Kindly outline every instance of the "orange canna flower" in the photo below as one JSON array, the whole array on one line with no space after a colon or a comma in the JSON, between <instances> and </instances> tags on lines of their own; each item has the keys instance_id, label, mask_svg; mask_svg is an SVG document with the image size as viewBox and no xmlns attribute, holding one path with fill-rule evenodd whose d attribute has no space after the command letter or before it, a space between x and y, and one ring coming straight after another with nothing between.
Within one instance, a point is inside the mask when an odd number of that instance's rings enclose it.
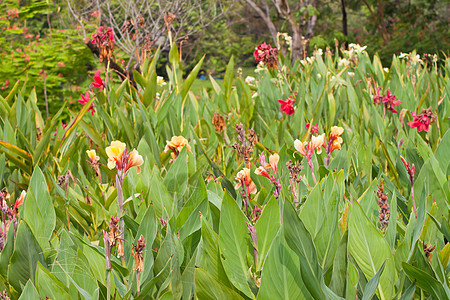
<instances>
[{"instance_id":1,"label":"orange canna flower","mask_svg":"<svg viewBox=\"0 0 450 300\"><path fill-rule=\"evenodd\" d=\"M17 210L23 203L24 199L26 195L26 191L24 190L23 190L20 195L16 200L16 201L14 205L14 210Z\"/></svg>"},{"instance_id":2,"label":"orange canna flower","mask_svg":"<svg viewBox=\"0 0 450 300\"><path fill-rule=\"evenodd\" d=\"M259 167L255 170L255 174L257 175L261 175L269 179L270 179L270 176L267 171L264 167L261 166Z\"/></svg>"},{"instance_id":3,"label":"orange canna flower","mask_svg":"<svg viewBox=\"0 0 450 300\"><path fill-rule=\"evenodd\" d=\"M238 173L234 179L239 182L236 184L235 189L237 189L242 186L242 183L244 183L248 191L248 193L253 194L255 194L257 191L256 185L255 185L250 176L250 170L251 169L245 168L239 172Z\"/></svg>"},{"instance_id":4,"label":"orange canna flower","mask_svg":"<svg viewBox=\"0 0 450 300\"><path fill-rule=\"evenodd\" d=\"M164 152L171 151L172 151L171 155L173 159L177 159L176 158L183 147L186 147L187 151L191 151L191 147L188 143L188 140L182 136L173 136L171 140L172 141L167 141L167 142Z\"/></svg>"},{"instance_id":5,"label":"orange canna flower","mask_svg":"<svg viewBox=\"0 0 450 300\"><path fill-rule=\"evenodd\" d=\"M140 167L143 163L143 159L141 155L138 154L137 150L134 149L131 153L130 151L128 158L125 170L125 172L130 168L134 166L138 167L137 168L137 173L139 174L141 170Z\"/></svg>"},{"instance_id":6,"label":"orange canna flower","mask_svg":"<svg viewBox=\"0 0 450 300\"><path fill-rule=\"evenodd\" d=\"M279 160L279 156L276 152L275 154L269 156L269 162L270 166L274 172L275 174L277 171L277 167Z\"/></svg>"},{"instance_id":7,"label":"orange canna flower","mask_svg":"<svg viewBox=\"0 0 450 300\"><path fill-rule=\"evenodd\" d=\"M122 168L122 156L126 147L126 144L116 140L116 141L111 142L111 146L110 146L105 149L108 156L108 163L107 165L109 169L113 169L117 166L118 170Z\"/></svg>"},{"instance_id":8,"label":"orange canna flower","mask_svg":"<svg viewBox=\"0 0 450 300\"><path fill-rule=\"evenodd\" d=\"M332 127L331 128L331 132L330 134L332 142L331 148L331 152L337 149L341 149L341 145L343 141L342 137L340 137L344 131L344 129L342 127L334 126Z\"/></svg>"}]
</instances>

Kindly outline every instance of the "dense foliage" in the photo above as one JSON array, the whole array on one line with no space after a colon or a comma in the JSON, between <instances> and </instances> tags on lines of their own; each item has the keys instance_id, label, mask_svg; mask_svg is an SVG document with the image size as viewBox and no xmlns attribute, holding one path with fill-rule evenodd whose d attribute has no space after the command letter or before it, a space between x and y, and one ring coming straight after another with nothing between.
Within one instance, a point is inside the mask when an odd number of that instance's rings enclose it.
<instances>
[{"instance_id":1,"label":"dense foliage","mask_svg":"<svg viewBox=\"0 0 450 300\"><path fill-rule=\"evenodd\" d=\"M1 286L11 298L92 299L179 298L218 299L372 299L449 298L450 217L449 210L449 117L450 61L446 60L443 67L421 63L413 52L401 58L395 56L390 67L385 70L376 55L371 59L362 46L354 45L339 58L317 50L311 57L293 65L280 53L275 64L271 56L277 51L255 52L255 57L262 62L271 61L271 70L260 64L256 78L244 78L235 72L234 59L229 60L222 87L210 76L213 91L195 93L190 89L204 61L200 61L183 80L179 50L174 44L169 54L168 79L165 83L155 71L160 52L144 62L141 75L135 71L136 88L127 80L120 84L113 83L114 73L98 72L81 110L72 112L68 125L63 128L59 120L65 106L46 121L37 105L39 101L35 91L27 92L21 83L15 84L6 97L0 97L0 166L0 182L3 212L0 263Z\"/></svg>"}]
</instances>

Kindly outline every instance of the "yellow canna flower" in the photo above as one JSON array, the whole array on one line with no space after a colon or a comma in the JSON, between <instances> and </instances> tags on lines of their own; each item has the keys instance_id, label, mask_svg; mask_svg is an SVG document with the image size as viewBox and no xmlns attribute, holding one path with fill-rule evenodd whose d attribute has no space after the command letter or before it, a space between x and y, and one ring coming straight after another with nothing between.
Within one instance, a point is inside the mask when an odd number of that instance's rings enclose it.
<instances>
[{"instance_id":1,"label":"yellow canna flower","mask_svg":"<svg viewBox=\"0 0 450 300\"><path fill-rule=\"evenodd\" d=\"M94 164L98 162L100 158L100 157L96 155L96 151L94 150L88 150L86 151L90 160L90 162Z\"/></svg>"},{"instance_id":2,"label":"yellow canna flower","mask_svg":"<svg viewBox=\"0 0 450 300\"><path fill-rule=\"evenodd\" d=\"M122 158L124 151L126 147L126 144L116 140L116 141L111 142L111 146L110 146L105 149L108 157L108 167L109 169L113 169L117 166L118 170L122 168Z\"/></svg>"}]
</instances>

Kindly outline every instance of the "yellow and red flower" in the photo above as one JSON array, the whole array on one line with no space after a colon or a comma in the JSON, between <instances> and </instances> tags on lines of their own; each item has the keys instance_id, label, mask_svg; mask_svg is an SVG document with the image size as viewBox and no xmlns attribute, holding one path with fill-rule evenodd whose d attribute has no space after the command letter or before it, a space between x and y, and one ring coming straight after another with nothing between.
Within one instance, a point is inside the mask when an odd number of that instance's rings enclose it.
<instances>
[{"instance_id":1,"label":"yellow and red flower","mask_svg":"<svg viewBox=\"0 0 450 300\"><path fill-rule=\"evenodd\" d=\"M94 164L98 163L98 162L100 158L100 157L96 155L96 151L94 150L89 150L85 151L87 152L89 159L92 164Z\"/></svg>"},{"instance_id":2,"label":"yellow and red flower","mask_svg":"<svg viewBox=\"0 0 450 300\"><path fill-rule=\"evenodd\" d=\"M249 194L254 194L258 191L255 184L252 180L250 176L250 169L246 168L245 168L236 174L235 180L239 183L236 184L235 189L237 189L243 186L243 183Z\"/></svg>"},{"instance_id":3,"label":"yellow and red flower","mask_svg":"<svg viewBox=\"0 0 450 300\"><path fill-rule=\"evenodd\" d=\"M303 142L297 139L294 142L294 146L298 153L299 152L302 156L307 157L311 157L315 149L318 155L322 152L322 148L321 148L324 143L324 140L325 134L321 134L323 135L315 136L311 136L311 138L310 142L305 141Z\"/></svg>"},{"instance_id":4,"label":"yellow and red flower","mask_svg":"<svg viewBox=\"0 0 450 300\"><path fill-rule=\"evenodd\" d=\"M191 151L191 147L188 143L188 140L182 136L173 136L171 140L167 142L164 152L172 151L171 155L173 159L176 159L183 147L186 147L187 151Z\"/></svg>"},{"instance_id":5,"label":"yellow and red flower","mask_svg":"<svg viewBox=\"0 0 450 300\"><path fill-rule=\"evenodd\" d=\"M126 148L126 144L119 141L113 141L110 146L105 149L108 156L108 168L111 169L118 168L116 169L125 172L127 172L130 167L137 166L137 173L140 173L140 167L143 163L143 159L141 155L137 154L139 153L135 149L129 153Z\"/></svg>"}]
</instances>

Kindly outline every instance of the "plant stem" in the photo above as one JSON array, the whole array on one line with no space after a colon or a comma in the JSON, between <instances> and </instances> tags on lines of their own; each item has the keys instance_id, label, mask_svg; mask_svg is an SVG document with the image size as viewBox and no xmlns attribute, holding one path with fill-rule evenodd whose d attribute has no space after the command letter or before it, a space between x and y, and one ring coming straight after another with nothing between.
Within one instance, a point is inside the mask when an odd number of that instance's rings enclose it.
<instances>
[{"instance_id":1,"label":"plant stem","mask_svg":"<svg viewBox=\"0 0 450 300\"><path fill-rule=\"evenodd\" d=\"M413 208L415 216L416 220L417 218L417 213L415 201L414 195L414 191L413 184L411 184L411 193Z\"/></svg>"},{"instance_id":2,"label":"plant stem","mask_svg":"<svg viewBox=\"0 0 450 300\"><path fill-rule=\"evenodd\" d=\"M118 202L120 214L120 238L123 242L124 240L124 231L123 210L123 187L122 189L123 181L123 175L121 171L118 171L118 173L116 176L116 183ZM124 256L121 257L122 261L122 263L125 267L125 260Z\"/></svg>"},{"instance_id":3,"label":"plant stem","mask_svg":"<svg viewBox=\"0 0 450 300\"><path fill-rule=\"evenodd\" d=\"M140 276L139 278L140 272L138 271L136 271L137 291L138 296L140 293Z\"/></svg>"},{"instance_id":4,"label":"plant stem","mask_svg":"<svg viewBox=\"0 0 450 300\"><path fill-rule=\"evenodd\" d=\"M317 184L317 181L314 174L314 168L312 160L310 157L307 157L307 161L309 166L311 170L313 180L315 185Z\"/></svg>"}]
</instances>

